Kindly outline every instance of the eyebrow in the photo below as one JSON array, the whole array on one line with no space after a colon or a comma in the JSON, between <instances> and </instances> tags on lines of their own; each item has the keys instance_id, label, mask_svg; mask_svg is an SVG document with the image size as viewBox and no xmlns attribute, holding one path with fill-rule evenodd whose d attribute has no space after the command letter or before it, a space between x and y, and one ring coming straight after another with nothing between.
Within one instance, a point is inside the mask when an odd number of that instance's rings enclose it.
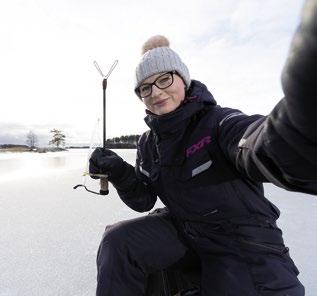
<instances>
[{"instance_id":1,"label":"eyebrow","mask_svg":"<svg viewBox=\"0 0 317 296\"><path fill-rule=\"evenodd\" d=\"M166 72L162 73L158 76L151 82L146 82L141 84L140 86L145 85L151 84L155 81L160 77L164 75L169 73L170 72Z\"/></svg>"}]
</instances>

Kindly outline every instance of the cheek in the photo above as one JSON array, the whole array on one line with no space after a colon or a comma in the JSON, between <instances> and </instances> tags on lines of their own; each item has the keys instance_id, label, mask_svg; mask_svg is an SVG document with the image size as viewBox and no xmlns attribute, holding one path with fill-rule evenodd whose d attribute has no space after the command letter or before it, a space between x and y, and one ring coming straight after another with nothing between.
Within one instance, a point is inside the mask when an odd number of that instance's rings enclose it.
<instances>
[{"instance_id":1,"label":"cheek","mask_svg":"<svg viewBox=\"0 0 317 296\"><path fill-rule=\"evenodd\" d=\"M182 80L177 76L176 76L175 80L175 84L172 86L174 86L172 90L173 92L173 96L175 101L179 103L184 100L185 96L185 86Z\"/></svg>"},{"instance_id":2,"label":"cheek","mask_svg":"<svg viewBox=\"0 0 317 296\"><path fill-rule=\"evenodd\" d=\"M178 89L174 92L173 93L173 97L175 102L179 103L183 101L185 97L185 90L181 88L179 89Z\"/></svg>"},{"instance_id":3,"label":"cheek","mask_svg":"<svg viewBox=\"0 0 317 296\"><path fill-rule=\"evenodd\" d=\"M150 103L149 102L149 101L143 99L143 102L145 106L148 110L152 111L153 109Z\"/></svg>"}]
</instances>

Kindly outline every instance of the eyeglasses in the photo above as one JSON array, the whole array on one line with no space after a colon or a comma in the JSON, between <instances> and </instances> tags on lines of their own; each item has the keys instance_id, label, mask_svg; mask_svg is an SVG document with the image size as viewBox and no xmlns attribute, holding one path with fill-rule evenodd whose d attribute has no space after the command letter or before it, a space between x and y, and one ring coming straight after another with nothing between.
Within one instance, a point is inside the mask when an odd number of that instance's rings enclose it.
<instances>
[{"instance_id":1,"label":"eyeglasses","mask_svg":"<svg viewBox=\"0 0 317 296\"><path fill-rule=\"evenodd\" d=\"M136 89L136 91L140 98L143 98L151 95L153 85L154 85L160 89L165 89L172 85L174 81L173 73L174 74L176 74L176 71L172 71L165 73L156 78L154 82L150 83L147 83L143 84Z\"/></svg>"}]
</instances>

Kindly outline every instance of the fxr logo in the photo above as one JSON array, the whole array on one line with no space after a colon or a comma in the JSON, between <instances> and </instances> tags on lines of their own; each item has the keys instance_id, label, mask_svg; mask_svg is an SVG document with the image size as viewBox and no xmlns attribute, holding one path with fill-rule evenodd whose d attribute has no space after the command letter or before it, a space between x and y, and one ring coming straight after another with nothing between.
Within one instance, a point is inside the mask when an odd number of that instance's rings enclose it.
<instances>
[{"instance_id":1,"label":"fxr logo","mask_svg":"<svg viewBox=\"0 0 317 296\"><path fill-rule=\"evenodd\" d=\"M194 144L190 147L186 149L186 157L188 157L193 154L197 151L199 150L207 144L211 143L211 136L207 136L203 138L198 142L199 143Z\"/></svg>"}]
</instances>

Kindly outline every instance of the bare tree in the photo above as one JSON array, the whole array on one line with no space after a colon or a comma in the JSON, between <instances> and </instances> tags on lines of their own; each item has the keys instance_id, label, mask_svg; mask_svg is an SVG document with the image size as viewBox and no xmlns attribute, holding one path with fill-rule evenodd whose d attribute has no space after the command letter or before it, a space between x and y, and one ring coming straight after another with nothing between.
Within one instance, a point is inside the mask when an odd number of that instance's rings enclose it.
<instances>
[{"instance_id":1,"label":"bare tree","mask_svg":"<svg viewBox=\"0 0 317 296\"><path fill-rule=\"evenodd\" d=\"M67 137L63 134L61 130L54 129L49 132L52 133L52 139L49 143L49 145L54 145L58 148L62 145L66 144L65 143L65 138Z\"/></svg>"},{"instance_id":2,"label":"bare tree","mask_svg":"<svg viewBox=\"0 0 317 296\"><path fill-rule=\"evenodd\" d=\"M33 131L29 131L29 132L26 136L26 142L28 146L32 149L35 148L38 142L38 140L37 136Z\"/></svg>"}]
</instances>

